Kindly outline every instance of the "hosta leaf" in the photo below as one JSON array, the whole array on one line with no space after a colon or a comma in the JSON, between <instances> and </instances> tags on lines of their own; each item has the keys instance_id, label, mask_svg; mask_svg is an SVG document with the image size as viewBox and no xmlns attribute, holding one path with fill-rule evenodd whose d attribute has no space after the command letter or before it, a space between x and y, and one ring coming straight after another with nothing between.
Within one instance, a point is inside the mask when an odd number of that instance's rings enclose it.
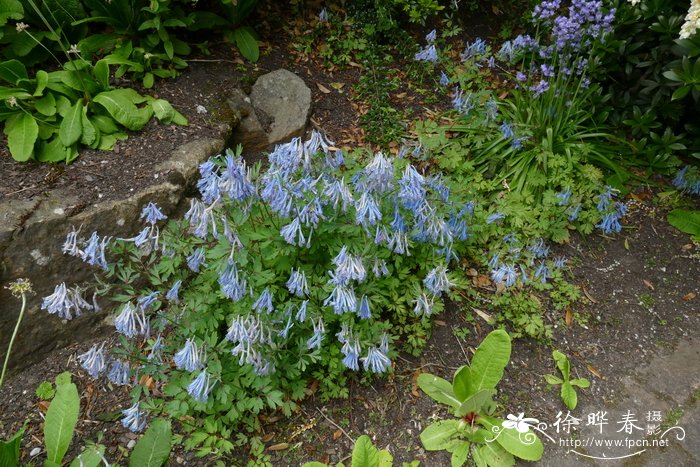
<instances>
[{"instance_id":1,"label":"hosta leaf","mask_svg":"<svg viewBox=\"0 0 700 467\"><path fill-rule=\"evenodd\" d=\"M8 140L8 147L13 158L18 161L26 161L31 158L34 150L34 145L38 136L38 126L34 118L30 115L23 112L12 117L6 121L4 130Z\"/></svg>"},{"instance_id":2,"label":"hosta leaf","mask_svg":"<svg viewBox=\"0 0 700 467\"><path fill-rule=\"evenodd\" d=\"M83 100L79 99L70 109L64 117L59 128L59 138L64 146L69 146L78 141L81 137L82 131Z\"/></svg>"}]
</instances>

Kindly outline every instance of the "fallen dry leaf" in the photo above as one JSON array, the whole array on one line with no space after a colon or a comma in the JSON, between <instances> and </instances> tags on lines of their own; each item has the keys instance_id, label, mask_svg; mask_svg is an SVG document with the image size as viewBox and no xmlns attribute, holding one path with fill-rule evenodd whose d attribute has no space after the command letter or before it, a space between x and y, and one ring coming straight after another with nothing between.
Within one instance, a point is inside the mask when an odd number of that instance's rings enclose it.
<instances>
[{"instance_id":1,"label":"fallen dry leaf","mask_svg":"<svg viewBox=\"0 0 700 467\"><path fill-rule=\"evenodd\" d=\"M323 85L319 83L316 83L318 88L321 92L325 94L329 94L331 91Z\"/></svg>"},{"instance_id":2,"label":"fallen dry leaf","mask_svg":"<svg viewBox=\"0 0 700 467\"><path fill-rule=\"evenodd\" d=\"M446 322L441 320L434 320L434 324L441 326L446 326Z\"/></svg>"},{"instance_id":3,"label":"fallen dry leaf","mask_svg":"<svg viewBox=\"0 0 700 467\"><path fill-rule=\"evenodd\" d=\"M273 432L268 434L261 437L261 441L267 443L265 442L269 442L274 436Z\"/></svg>"},{"instance_id":4,"label":"fallen dry leaf","mask_svg":"<svg viewBox=\"0 0 700 467\"><path fill-rule=\"evenodd\" d=\"M342 434L342 431L339 429L333 433L333 440L336 440L340 438Z\"/></svg>"},{"instance_id":5,"label":"fallen dry leaf","mask_svg":"<svg viewBox=\"0 0 700 467\"><path fill-rule=\"evenodd\" d=\"M656 290L655 289L651 282L647 280L644 279L643 281L644 285L652 291Z\"/></svg>"},{"instance_id":6,"label":"fallen dry leaf","mask_svg":"<svg viewBox=\"0 0 700 467\"><path fill-rule=\"evenodd\" d=\"M492 323L493 319L491 316L483 311L473 307L473 311L480 317L485 321L490 324Z\"/></svg>"},{"instance_id":7,"label":"fallen dry leaf","mask_svg":"<svg viewBox=\"0 0 700 467\"><path fill-rule=\"evenodd\" d=\"M587 368L592 374L600 379L605 379L596 368L589 364L586 364Z\"/></svg>"},{"instance_id":8,"label":"fallen dry leaf","mask_svg":"<svg viewBox=\"0 0 700 467\"><path fill-rule=\"evenodd\" d=\"M270 451L277 451L284 450L288 449L290 445L287 443L279 443L266 448Z\"/></svg>"},{"instance_id":9,"label":"fallen dry leaf","mask_svg":"<svg viewBox=\"0 0 700 467\"><path fill-rule=\"evenodd\" d=\"M418 385L417 380L421 373L422 373L419 368L413 373L412 378L412 385L411 394L415 397L420 397L420 394L418 390Z\"/></svg>"},{"instance_id":10,"label":"fallen dry leaf","mask_svg":"<svg viewBox=\"0 0 700 467\"><path fill-rule=\"evenodd\" d=\"M565 322L567 326L571 327L573 323L573 314L570 308L567 308L565 314Z\"/></svg>"},{"instance_id":11,"label":"fallen dry leaf","mask_svg":"<svg viewBox=\"0 0 700 467\"><path fill-rule=\"evenodd\" d=\"M39 401L38 405L40 410L44 413L46 413L51 403L51 401L41 400L43 401Z\"/></svg>"},{"instance_id":12,"label":"fallen dry leaf","mask_svg":"<svg viewBox=\"0 0 700 467\"><path fill-rule=\"evenodd\" d=\"M331 82L330 85L335 89L339 91L344 87L345 83L339 82Z\"/></svg>"},{"instance_id":13,"label":"fallen dry leaf","mask_svg":"<svg viewBox=\"0 0 700 467\"><path fill-rule=\"evenodd\" d=\"M685 301L689 301L694 299L697 295L697 294L693 292L690 292L686 294L681 298Z\"/></svg>"},{"instance_id":14,"label":"fallen dry leaf","mask_svg":"<svg viewBox=\"0 0 700 467\"><path fill-rule=\"evenodd\" d=\"M593 298L593 297L588 291L585 287L583 287L583 291L586 298L594 304L598 303L596 299Z\"/></svg>"},{"instance_id":15,"label":"fallen dry leaf","mask_svg":"<svg viewBox=\"0 0 700 467\"><path fill-rule=\"evenodd\" d=\"M142 386L146 386L152 392L155 387L155 383L154 379L150 376L146 375L142 375L138 383Z\"/></svg>"}]
</instances>

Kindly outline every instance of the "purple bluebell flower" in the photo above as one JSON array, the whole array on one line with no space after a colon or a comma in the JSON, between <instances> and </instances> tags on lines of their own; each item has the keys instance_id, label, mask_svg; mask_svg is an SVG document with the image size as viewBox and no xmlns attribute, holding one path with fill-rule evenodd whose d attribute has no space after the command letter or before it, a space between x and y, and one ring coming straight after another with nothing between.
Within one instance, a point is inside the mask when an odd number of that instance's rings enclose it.
<instances>
[{"instance_id":1,"label":"purple bluebell flower","mask_svg":"<svg viewBox=\"0 0 700 467\"><path fill-rule=\"evenodd\" d=\"M413 302L415 302L414 313L419 316L430 316L432 313L432 308L434 300L433 298L429 298L424 292L416 298Z\"/></svg>"},{"instance_id":2,"label":"purple bluebell flower","mask_svg":"<svg viewBox=\"0 0 700 467\"><path fill-rule=\"evenodd\" d=\"M149 202L143 209L140 216L140 219L145 219L148 224L155 225L158 221L167 219L167 216L163 214L156 204Z\"/></svg>"},{"instance_id":3,"label":"purple bluebell flower","mask_svg":"<svg viewBox=\"0 0 700 467\"><path fill-rule=\"evenodd\" d=\"M197 371L203 367L203 357L198 349L196 344L192 339L188 338L185 343L182 349L177 352L174 356L174 363L178 369L190 372Z\"/></svg>"},{"instance_id":4,"label":"purple bluebell flower","mask_svg":"<svg viewBox=\"0 0 700 467\"><path fill-rule=\"evenodd\" d=\"M325 336L325 329L324 324L322 318L319 318L318 321L312 319L312 323L314 331L313 336L307 340L307 348L310 349L314 348L319 349L321 348L321 343Z\"/></svg>"},{"instance_id":5,"label":"purple bluebell flower","mask_svg":"<svg viewBox=\"0 0 700 467\"><path fill-rule=\"evenodd\" d=\"M549 82L548 82L544 80L540 80L538 83L530 87L530 91L532 91L536 97L541 95L548 91L549 87Z\"/></svg>"},{"instance_id":6,"label":"purple bluebell flower","mask_svg":"<svg viewBox=\"0 0 700 467\"><path fill-rule=\"evenodd\" d=\"M124 416L121 422L123 426L133 432L139 432L143 430L147 424L147 420L146 413L139 410L139 403L137 402L129 408L121 411Z\"/></svg>"},{"instance_id":7,"label":"purple bluebell flower","mask_svg":"<svg viewBox=\"0 0 700 467\"><path fill-rule=\"evenodd\" d=\"M178 303L179 301L179 290L182 284L182 280L179 280L175 282L175 283L169 290L165 296L166 299L173 302Z\"/></svg>"},{"instance_id":8,"label":"purple bluebell flower","mask_svg":"<svg viewBox=\"0 0 700 467\"><path fill-rule=\"evenodd\" d=\"M487 224L491 224L495 222L500 220L505 219L506 216L499 211L497 211L487 217L486 222Z\"/></svg>"},{"instance_id":9,"label":"purple bluebell flower","mask_svg":"<svg viewBox=\"0 0 700 467\"><path fill-rule=\"evenodd\" d=\"M366 356L361 359L365 371L370 371L374 373L385 373L391 366L391 361L378 347L370 347Z\"/></svg>"},{"instance_id":10,"label":"purple bluebell flower","mask_svg":"<svg viewBox=\"0 0 700 467\"><path fill-rule=\"evenodd\" d=\"M187 264L190 269L194 272L199 272L200 268L202 265L206 266L205 259L205 252L204 248L200 247L194 251L191 255L187 257Z\"/></svg>"},{"instance_id":11,"label":"purple bluebell flower","mask_svg":"<svg viewBox=\"0 0 700 467\"><path fill-rule=\"evenodd\" d=\"M545 20L550 18L556 15L561 6L561 0L553 0L551 1L544 1L534 7L533 12L533 18L540 20Z\"/></svg>"},{"instance_id":12,"label":"purple bluebell flower","mask_svg":"<svg viewBox=\"0 0 700 467\"><path fill-rule=\"evenodd\" d=\"M359 317L362 319L367 319L371 318L371 311L368 299L366 294L363 294L362 298L361 298L359 307L357 312Z\"/></svg>"},{"instance_id":13,"label":"purple bluebell flower","mask_svg":"<svg viewBox=\"0 0 700 467\"><path fill-rule=\"evenodd\" d=\"M302 297L309 294L309 290L306 277L304 270L303 272L300 268L296 270L292 269L290 276L286 284L289 291L298 297Z\"/></svg>"},{"instance_id":14,"label":"purple bluebell flower","mask_svg":"<svg viewBox=\"0 0 700 467\"><path fill-rule=\"evenodd\" d=\"M97 379L99 375L106 367L104 351L104 342L99 347L96 343L86 352L77 357L81 364L81 365L93 379Z\"/></svg>"},{"instance_id":15,"label":"purple bluebell flower","mask_svg":"<svg viewBox=\"0 0 700 467\"><path fill-rule=\"evenodd\" d=\"M269 314L274 310L274 307L272 301L273 296L268 287L266 287L252 306L253 310L254 310L260 313L264 311Z\"/></svg>"},{"instance_id":16,"label":"purple bluebell flower","mask_svg":"<svg viewBox=\"0 0 700 467\"><path fill-rule=\"evenodd\" d=\"M414 55L414 59L417 61L426 61L430 62L435 63L437 62L438 58L437 50L434 44L431 44Z\"/></svg>"},{"instance_id":17,"label":"purple bluebell flower","mask_svg":"<svg viewBox=\"0 0 700 467\"><path fill-rule=\"evenodd\" d=\"M504 121L500 126L499 129L501 133L504 138L509 139L514 137L514 133L512 128L508 123Z\"/></svg>"},{"instance_id":18,"label":"purple bluebell flower","mask_svg":"<svg viewBox=\"0 0 700 467\"><path fill-rule=\"evenodd\" d=\"M109 381L113 384L120 386L125 385L129 383L129 376L130 368L128 362L123 362L116 359L111 362L107 377Z\"/></svg>"},{"instance_id":19,"label":"purple bluebell flower","mask_svg":"<svg viewBox=\"0 0 700 467\"><path fill-rule=\"evenodd\" d=\"M198 375L188 386L187 391L194 400L201 403L206 403L209 395L216 382L210 382L210 377L204 368Z\"/></svg>"}]
</instances>

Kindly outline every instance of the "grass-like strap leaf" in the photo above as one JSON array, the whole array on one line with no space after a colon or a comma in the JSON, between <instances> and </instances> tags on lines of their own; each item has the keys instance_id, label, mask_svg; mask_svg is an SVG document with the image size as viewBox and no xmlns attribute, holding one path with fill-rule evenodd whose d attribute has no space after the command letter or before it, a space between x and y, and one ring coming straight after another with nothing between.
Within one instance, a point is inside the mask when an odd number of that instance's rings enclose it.
<instances>
[{"instance_id":1,"label":"grass-like strap leaf","mask_svg":"<svg viewBox=\"0 0 700 467\"><path fill-rule=\"evenodd\" d=\"M172 434L170 421L163 419L156 419L152 423L141 440L136 445L129 459L129 465L132 467L160 467L167 461L172 445Z\"/></svg>"},{"instance_id":2,"label":"grass-like strap leaf","mask_svg":"<svg viewBox=\"0 0 700 467\"><path fill-rule=\"evenodd\" d=\"M58 385L56 394L48 409L45 419L44 434L47 453L47 465L52 465L59 466L70 445L73 435L74 430L78 420L79 410L79 396L77 388L73 382L68 384Z\"/></svg>"},{"instance_id":3,"label":"grass-like strap leaf","mask_svg":"<svg viewBox=\"0 0 700 467\"><path fill-rule=\"evenodd\" d=\"M118 89L110 91L102 92L94 97L94 102L103 106L112 117L118 122L130 130L137 131L142 129L151 118L153 111L151 107L139 108L135 105L146 100L132 89Z\"/></svg>"},{"instance_id":4,"label":"grass-like strap leaf","mask_svg":"<svg viewBox=\"0 0 700 467\"><path fill-rule=\"evenodd\" d=\"M59 137L64 146L70 146L79 140L83 131L82 118L83 112L82 99L79 99L70 109L63 119L59 128Z\"/></svg>"},{"instance_id":5,"label":"grass-like strap leaf","mask_svg":"<svg viewBox=\"0 0 700 467\"><path fill-rule=\"evenodd\" d=\"M232 38L243 56L251 62L256 62L259 58L259 46L253 30L249 26L239 27L232 32Z\"/></svg>"},{"instance_id":6,"label":"grass-like strap leaf","mask_svg":"<svg viewBox=\"0 0 700 467\"><path fill-rule=\"evenodd\" d=\"M695 236L700 236L700 211L694 210L673 209L668 215L667 219L670 224L683 232Z\"/></svg>"},{"instance_id":7,"label":"grass-like strap leaf","mask_svg":"<svg viewBox=\"0 0 700 467\"><path fill-rule=\"evenodd\" d=\"M20 446L25 429L24 427L17 432L7 441L0 441L0 467L14 467L19 465L19 456Z\"/></svg>"},{"instance_id":8,"label":"grass-like strap leaf","mask_svg":"<svg viewBox=\"0 0 700 467\"><path fill-rule=\"evenodd\" d=\"M7 135L9 150L15 160L23 162L31 158L34 150L34 145L38 135L38 126L34 118L28 114L23 112L12 117L6 121L4 133Z\"/></svg>"}]
</instances>

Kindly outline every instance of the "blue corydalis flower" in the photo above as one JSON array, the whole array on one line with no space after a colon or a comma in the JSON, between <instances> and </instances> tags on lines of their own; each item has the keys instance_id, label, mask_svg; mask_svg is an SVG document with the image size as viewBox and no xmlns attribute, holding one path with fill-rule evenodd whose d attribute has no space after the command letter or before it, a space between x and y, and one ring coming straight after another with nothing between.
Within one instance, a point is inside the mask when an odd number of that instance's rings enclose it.
<instances>
[{"instance_id":1,"label":"blue corydalis flower","mask_svg":"<svg viewBox=\"0 0 700 467\"><path fill-rule=\"evenodd\" d=\"M492 69L496 67L496 61L494 56L490 56L487 62L487 66Z\"/></svg>"},{"instance_id":2,"label":"blue corydalis flower","mask_svg":"<svg viewBox=\"0 0 700 467\"><path fill-rule=\"evenodd\" d=\"M356 184L357 189L362 191L367 190L373 193L381 194L391 191L394 186L394 173L393 160L387 157L381 152L377 152L369 163L360 174L364 175L364 180L360 181Z\"/></svg>"},{"instance_id":3,"label":"blue corydalis flower","mask_svg":"<svg viewBox=\"0 0 700 467\"><path fill-rule=\"evenodd\" d=\"M346 339L341 350L344 355L342 362L346 367L354 371L359 371L359 365L358 360L361 349L359 341L355 338L351 340L350 339Z\"/></svg>"},{"instance_id":4,"label":"blue corydalis flower","mask_svg":"<svg viewBox=\"0 0 700 467\"><path fill-rule=\"evenodd\" d=\"M438 58L437 50L434 44L431 44L414 55L414 59L417 61L426 61L430 62L435 63L437 62Z\"/></svg>"},{"instance_id":5,"label":"blue corydalis flower","mask_svg":"<svg viewBox=\"0 0 700 467\"><path fill-rule=\"evenodd\" d=\"M309 300L304 300L300 306L299 307L297 312L295 316L295 319L300 322L305 322L306 318L307 308Z\"/></svg>"},{"instance_id":6,"label":"blue corydalis flower","mask_svg":"<svg viewBox=\"0 0 700 467\"><path fill-rule=\"evenodd\" d=\"M474 106L471 101L472 95L470 92L465 99L464 92L460 87L455 86L454 92L454 96L452 100L452 104L454 109L460 113L467 116Z\"/></svg>"},{"instance_id":7,"label":"blue corydalis flower","mask_svg":"<svg viewBox=\"0 0 700 467\"><path fill-rule=\"evenodd\" d=\"M158 335L156 339L153 343L150 351L147 357L147 361L153 361L157 363L162 363L162 351L164 347L162 340L162 336Z\"/></svg>"},{"instance_id":8,"label":"blue corydalis flower","mask_svg":"<svg viewBox=\"0 0 700 467\"><path fill-rule=\"evenodd\" d=\"M187 257L187 263L189 268L194 272L199 272L201 266L204 265L206 266L205 261L205 252L204 248L200 247L194 251L191 255Z\"/></svg>"},{"instance_id":9,"label":"blue corydalis flower","mask_svg":"<svg viewBox=\"0 0 700 467\"><path fill-rule=\"evenodd\" d=\"M549 247L545 245L544 241L542 239L538 239L538 241L531 245L528 249L533 254L535 258L542 258L546 257L549 253Z\"/></svg>"},{"instance_id":10,"label":"blue corydalis flower","mask_svg":"<svg viewBox=\"0 0 700 467\"><path fill-rule=\"evenodd\" d=\"M414 166L410 164L405 167L403 176L399 181L400 188L398 194L398 198L406 208L412 210L415 214L418 208L422 206L425 200L426 192L425 183L426 185L425 177L417 172Z\"/></svg>"},{"instance_id":11,"label":"blue corydalis flower","mask_svg":"<svg viewBox=\"0 0 700 467\"><path fill-rule=\"evenodd\" d=\"M121 422L123 426L133 432L139 432L143 430L147 423L146 413L139 410L139 402L127 409L121 411L124 416Z\"/></svg>"},{"instance_id":12,"label":"blue corydalis flower","mask_svg":"<svg viewBox=\"0 0 700 467\"><path fill-rule=\"evenodd\" d=\"M221 290L224 296L234 301L240 301L245 295L247 282L244 277L240 277L236 265L233 261L229 260L224 270L219 276L218 282L221 288Z\"/></svg>"},{"instance_id":13,"label":"blue corydalis flower","mask_svg":"<svg viewBox=\"0 0 700 467\"><path fill-rule=\"evenodd\" d=\"M557 193L556 195L558 200L558 204L559 206L563 206L568 204L571 197L572 193L570 189L565 190Z\"/></svg>"},{"instance_id":14,"label":"blue corydalis flower","mask_svg":"<svg viewBox=\"0 0 700 467\"><path fill-rule=\"evenodd\" d=\"M347 285L350 280L356 280L359 282L363 282L366 277L366 270L361 258L351 254L348 251L347 246L344 246L339 253L333 260L333 262L336 266L336 271L330 283L335 284Z\"/></svg>"},{"instance_id":15,"label":"blue corydalis flower","mask_svg":"<svg viewBox=\"0 0 700 467\"><path fill-rule=\"evenodd\" d=\"M447 268L443 265L434 268L428 273L424 279L423 283L433 294L438 295L445 291L448 291L452 284L447 276Z\"/></svg>"},{"instance_id":16,"label":"blue corydalis flower","mask_svg":"<svg viewBox=\"0 0 700 467\"><path fill-rule=\"evenodd\" d=\"M486 54L487 45L485 41L480 38L476 38L474 42L468 43L463 53L460 54L460 61L464 62L469 59L478 55Z\"/></svg>"},{"instance_id":17,"label":"blue corydalis flower","mask_svg":"<svg viewBox=\"0 0 700 467\"><path fill-rule=\"evenodd\" d=\"M283 227L280 231L281 236L284 238L287 243L300 247L306 245L308 248L310 245L304 235L302 229L300 219L297 217L295 217L290 224Z\"/></svg>"},{"instance_id":18,"label":"blue corydalis flower","mask_svg":"<svg viewBox=\"0 0 700 467\"><path fill-rule=\"evenodd\" d=\"M368 192L364 192L357 203L356 208L356 224L361 225L366 227L374 225L382 219L382 215L372 195Z\"/></svg>"},{"instance_id":19,"label":"blue corydalis flower","mask_svg":"<svg viewBox=\"0 0 700 467\"><path fill-rule=\"evenodd\" d=\"M202 196L202 201L207 204L212 204L220 197L219 180L218 172L216 172L217 166L213 161L209 160L200 165L199 169L201 177L197 183L197 188Z\"/></svg>"},{"instance_id":20,"label":"blue corydalis flower","mask_svg":"<svg viewBox=\"0 0 700 467\"><path fill-rule=\"evenodd\" d=\"M177 303L179 302L179 290L182 284L182 280L179 280L175 282L175 283L167 293L165 297L168 300Z\"/></svg>"},{"instance_id":21,"label":"blue corydalis flower","mask_svg":"<svg viewBox=\"0 0 700 467\"><path fill-rule=\"evenodd\" d=\"M540 279L541 283L545 283L550 276L551 278L549 268L545 265L544 261L542 261L536 270L534 274L534 277Z\"/></svg>"},{"instance_id":22,"label":"blue corydalis flower","mask_svg":"<svg viewBox=\"0 0 700 467\"><path fill-rule=\"evenodd\" d=\"M486 222L487 224L491 224L497 221L501 220L505 218L505 217L506 216L499 211L492 214L487 217Z\"/></svg>"},{"instance_id":23,"label":"blue corydalis flower","mask_svg":"<svg viewBox=\"0 0 700 467\"><path fill-rule=\"evenodd\" d=\"M346 212L348 207L353 201L352 195L343 178L339 179L336 179L331 182L324 180L326 186L323 192L323 196L327 199L328 202L332 202L334 211L340 205L343 212Z\"/></svg>"},{"instance_id":24,"label":"blue corydalis flower","mask_svg":"<svg viewBox=\"0 0 700 467\"><path fill-rule=\"evenodd\" d=\"M249 174L246 168L245 163L242 158L238 157L234 158L234 155L228 149L226 159L226 166L221 175L219 181L219 186L222 191L226 192L230 199L241 202L251 197L255 194L255 187L251 182L249 178Z\"/></svg>"},{"instance_id":25,"label":"blue corydalis flower","mask_svg":"<svg viewBox=\"0 0 700 467\"><path fill-rule=\"evenodd\" d=\"M598 196L598 202L597 207L598 211L602 213L607 211L615 191L612 187L606 185L605 191Z\"/></svg>"},{"instance_id":26,"label":"blue corydalis flower","mask_svg":"<svg viewBox=\"0 0 700 467\"><path fill-rule=\"evenodd\" d=\"M159 294L159 292L158 291L154 291L146 296L139 298L138 302L138 306L143 310L145 310L156 301Z\"/></svg>"},{"instance_id":27,"label":"blue corydalis flower","mask_svg":"<svg viewBox=\"0 0 700 467\"><path fill-rule=\"evenodd\" d=\"M117 331L129 338L133 338L139 334L139 328L136 326L139 325L142 331L145 331L145 316L143 319L139 316L135 307L128 301L122 308L122 310L119 315L115 319L114 324Z\"/></svg>"},{"instance_id":28,"label":"blue corydalis flower","mask_svg":"<svg viewBox=\"0 0 700 467\"><path fill-rule=\"evenodd\" d=\"M450 81L448 76L446 75L444 71L441 71L439 82L439 84L443 86L447 86L448 85Z\"/></svg>"},{"instance_id":29,"label":"blue corydalis flower","mask_svg":"<svg viewBox=\"0 0 700 467\"><path fill-rule=\"evenodd\" d=\"M391 274L390 273L385 260L381 259L375 259L372 269L373 272L376 277L380 277Z\"/></svg>"},{"instance_id":30,"label":"blue corydalis flower","mask_svg":"<svg viewBox=\"0 0 700 467\"><path fill-rule=\"evenodd\" d=\"M371 318L371 311L369 303L367 296L363 294L362 298L361 298L357 313L361 319L367 319Z\"/></svg>"},{"instance_id":31,"label":"blue corydalis flower","mask_svg":"<svg viewBox=\"0 0 700 467\"><path fill-rule=\"evenodd\" d=\"M83 261L91 265L100 267L105 270L107 270L108 266L105 255L105 249L109 241L107 237L103 238L101 242L96 232L93 232L89 240L88 241L84 251L78 253Z\"/></svg>"},{"instance_id":32,"label":"blue corydalis flower","mask_svg":"<svg viewBox=\"0 0 700 467\"><path fill-rule=\"evenodd\" d=\"M110 366L107 377L109 381L113 384L121 386L128 384L129 380L129 374L130 368L128 362L123 362L119 360L113 360Z\"/></svg>"},{"instance_id":33,"label":"blue corydalis flower","mask_svg":"<svg viewBox=\"0 0 700 467\"><path fill-rule=\"evenodd\" d=\"M558 269L562 269L566 266L567 259L563 257L557 257L553 260L553 264L554 268Z\"/></svg>"},{"instance_id":34,"label":"blue corydalis flower","mask_svg":"<svg viewBox=\"0 0 700 467\"><path fill-rule=\"evenodd\" d=\"M332 307L336 314L340 315L346 312L350 312L354 313L357 309L357 299L353 287L337 284L329 296L324 300L323 305Z\"/></svg>"},{"instance_id":35,"label":"blue corydalis flower","mask_svg":"<svg viewBox=\"0 0 700 467\"><path fill-rule=\"evenodd\" d=\"M312 319L312 323L314 331L313 336L307 340L307 348L310 349L314 348L319 349L321 348L321 343L325 336L325 330L323 322L321 318L317 322Z\"/></svg>"},{"instance_id":36,"label":"blue corydalis flower","mask_svg":"<svg viewBox=\"0 0 700 467\"><path fill-rule=\"evenodd\" d=\"M82 252L77 245L78 240L78 236L80 229L76 231L74 226L71 226L71 232L68 233L62 247L62 253L65 254L76 257L80 256ZM96 235L96 232L93 234Z\"/></svg>"},{"instance_id":37,"label":"blue corydalis flower","mask_svg":"<svg viewBox=\"0 0 700 467\"><path fill-rule=\"evenodd\" d=\"M602 229L605 234L618 233L621 231L622 227L619 221L620 216L619 216L618 212L612 212L603 216L603 218L600 223L595 226Z\"/></svg>"},{"instance_id":38,"label":"blue corydalis flower","mask_svg":"<svg viewBox=\"0 0 700 467\"><path fill-rule=\"evenodd\" d=\"M210 382L210 377L205 369L201 371L197 377L187 386L187 391L194 400L201 403L206 403L209 395L216 382Z\"/></svg>"},{"instance_id":39,"label":"blue corydalis flower","mask_svg":"<svg viewBox=\"0 0 700 467\"><path fill-rule=\"evenodd\" d=\"M70 320L73 318L72 312L75 312L76 316L80 316L82 309L93 310L93 306L86 302L82 296L79 286L68 290L64 282L55 287L54 293L42 299L41 309L46 310L51 314L57 314L61 319Z\"/></svg>"},{"instance_id":40,"label":"blue corydalis flower","mask_svg":"<svg viewBox=\"0 0 700 467\"><path fill-rule=\"evenodd\" d=\"M143 209L140 216L140 219L145 219L146 222L154 226L158 221L168 219L157 206L157 205L150 201Z\"/></svg>"},{"instance_id":41,"label":"blue corydalis flower","mask_svg":"<svg viewBox=\"0 0 700 467\"><path fill-rule=\"evenodd\" d=\"M309 294L309 290L306 277L305 272L300 269L296 270L292 269L289 279L286 284L289 291L298 297L302 297Z\"/></svg>"},{"instance_id":42,"label":"blue corydalis flower","mask_svg":"<svg viewBox=\"0 0 700 467\"><path fill-rule=\"evenodd\" d=\"M77 357L83 368L93 379L97 379L99 375L106 367L104 351L104 342L99 347L96 343L91 349Z\"/></svg>"},{"instance_id":43,"label":"blue corydalis flower","mask_svg":"<svg viewBox=\"0 0 700 467\"><path fill-rule=\"evenodd\" d=\"M517 279L517 273L513 265L500 265L497 269L492 271L492 278L493 282L498 283L505 283L505 287L510 287L514 285Z\"/></svg>"},{"instance_id":44,"label":"blue corydalis flower","mask_svg":"<svg viewBox=\"0 0 700 467\"><path fill-rule=\"evenodd\" d=\"M576 204L578 205L569 208L567 212L569 212L568 220L571 222L575 221L578 217L581 208L581 204Z\"/></svg>"},{"instance_id":45,"label":"blue corydalis flower","mask_svg":"<svg viewBox=\"0 0 700 467\"><path fill-rule=\"evenodd\" d=\"M414 300L415 305L414 309L414 313L419 316L430 316L432 313L433 299L428 297L424 292L418 298Z\"/></svg>"},{"instance_id":46,"label":"blue corydalis flower","mask_svg":"<svg viewBox=\"0 0 700 467\"><path fill-rule=\"evenodd\" d=\"M425 36L425 38L426 42L430 44L434 43L436 39L436 35L437 33L435 29L434 29L429 33Z\"/></svg>"},{"instance_id":47,"label":"blue corydalis flower","mask_svg":"<svg viewBox=\"0 0 700 467\"><path fill-rule=\"evenodd\" d=\"M378 347L370 347L366 356L361 359L365 371L370 371L374 373L385 373L391 366L391 361Z\"/></svg>"},{"instance_id":48,"label":"blue corydalis flower","mask_svg":"<svg viewBox=\"0 0 700 467\"><path fill-rule=\"evenodd\" d=\"M197 345L192 340L188 338L185 343L182 349L177 352L174 356L174 363L178 369L192 372L200 369L203 367L202 356L198 350Z\"/></svg>"},{"instance_id":49,"label":"blue corydalis flower","mask_svg":"<svg viewBox=\"0 0 700 467\"><path fill-rule=\"evenodd\" d=\"M254 311L261 312L266 311L269 315L274 309L272 301L272 294L269 289L266 287L255 302L252 307Z\"/></svg>"},{"instance_id":50,"label":"blue corydalis flower","mask_svg":"<svg viewBox=\"0 0 700 467\"><path fill-rule=\"evenodd\" d=\"M326 8L324 8L320 11L319 16L319 22L324 23L328 22L329 18L329 16Z\"/></svg>"}]
</instances>

